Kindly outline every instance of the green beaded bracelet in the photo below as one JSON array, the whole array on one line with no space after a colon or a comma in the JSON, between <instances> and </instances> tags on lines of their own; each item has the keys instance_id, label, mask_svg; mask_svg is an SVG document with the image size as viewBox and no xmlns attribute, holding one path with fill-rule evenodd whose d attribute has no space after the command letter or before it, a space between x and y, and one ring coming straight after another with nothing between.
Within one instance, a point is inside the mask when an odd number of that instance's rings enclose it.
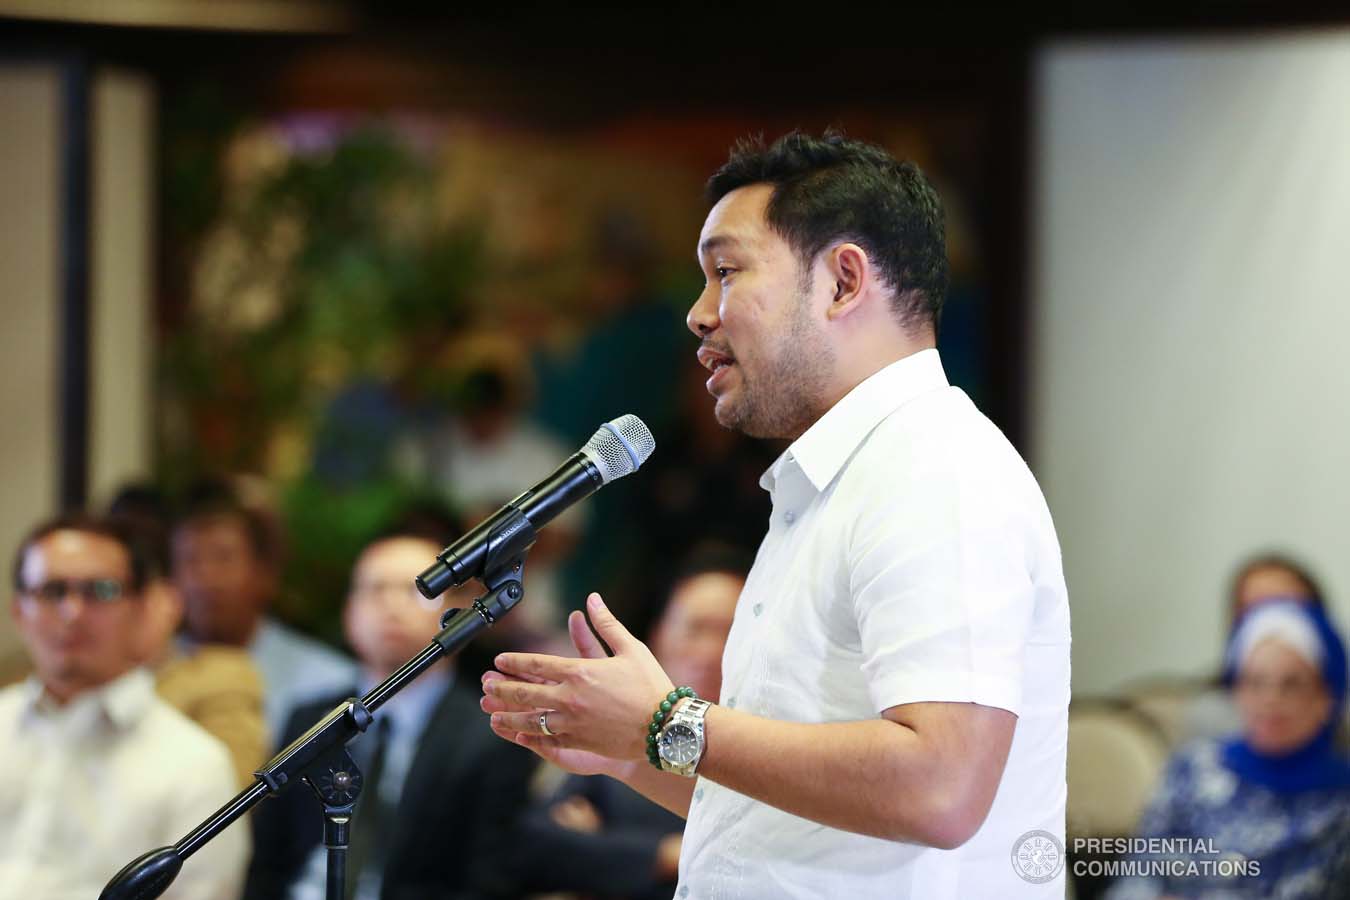
<instances>
[{"instance_id":1,"label":"green beaded bracelet","mask_svg":"<svg viewBox=\"0 0 1350 900\"><path fill-rule=\"evenodd\" d=\"M675 705L679 700L687 698L697 698L697 693L689 686L680 686L666 695L654 713L648 726L647 741L647 758L652 765L659 770L661 766L657 745L660 733L671 713Z\"/></svg>"}]
</instances>

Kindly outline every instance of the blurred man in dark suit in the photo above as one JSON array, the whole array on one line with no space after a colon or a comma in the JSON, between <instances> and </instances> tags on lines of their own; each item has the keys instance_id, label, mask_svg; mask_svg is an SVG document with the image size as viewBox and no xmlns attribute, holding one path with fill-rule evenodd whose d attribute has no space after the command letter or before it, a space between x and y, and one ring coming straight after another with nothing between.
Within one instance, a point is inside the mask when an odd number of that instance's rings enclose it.
<instances>
[{"instance_id":1,"label":"blurred man in dark suit","mask_svg":"<svg viewBox=\"0 0 1350 900\"><path fill-rule=\"evenodd\" d=\"M369 730L349 746L366 779L353 822L347 872L349 896L362 900L406 900L515 896L512 873L505 860L518 811L523 808L534 763L529 753L496 741L478 709L476 678L464 685L444 662L424 673L379 710ZM281 746L289 743L340 702L369 689L426 646L439 629L439 619L446 606L469 604L472 590L427 601L413 588L413 578L448 541L443 535L416 533L404 527L372 541L357 559L344 616L346 634L362 665L362 680L348 690L297 708L284 731ZM308 788L297 788L260 807L256 814L256 847L245 896L253 900L324 898L326 868L321 805Z\"/></svg>"}]
</instances>

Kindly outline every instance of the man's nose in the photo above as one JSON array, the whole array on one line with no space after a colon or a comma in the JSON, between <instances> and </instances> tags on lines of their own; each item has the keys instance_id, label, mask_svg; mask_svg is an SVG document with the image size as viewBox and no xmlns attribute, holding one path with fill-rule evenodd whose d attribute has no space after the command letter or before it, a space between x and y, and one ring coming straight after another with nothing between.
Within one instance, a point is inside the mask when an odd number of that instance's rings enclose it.
<instances>
[{"instance_id":1,"label":"man's nose","mask_svg":"<svg viewBox=\"0 0 1350 900\"><path fill-rule=\"evenodd\" d=\"M687 326L692 333L701 338L705 337L717 329L720 324L715 293L710 286L705 288L691 307L686 319Z\"/></svg>"},{"instance_id":2,"label":"man's nose","mask_svg":"<svg viewBox=\"0 0 1350 900\"><path fill-rule=\"evenodd\" d=\"M65 622L73 622L79 619L84 613L88 602L80 592L71 590L65 593L59 602L57 609L60 619Z\"/></svg>"}]
</instances>

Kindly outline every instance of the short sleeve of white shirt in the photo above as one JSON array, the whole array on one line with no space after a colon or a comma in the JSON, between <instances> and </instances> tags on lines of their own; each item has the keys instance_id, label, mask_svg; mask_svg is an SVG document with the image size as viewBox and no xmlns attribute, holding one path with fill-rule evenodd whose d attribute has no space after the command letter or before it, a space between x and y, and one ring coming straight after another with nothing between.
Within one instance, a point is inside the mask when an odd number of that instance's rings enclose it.
<instances>
[{"instance_id":1,"label":"short sleeve of white shirt","mask_svg":"<svg viewBox=\"0 0 1350 900\"><path fill-rule=\"evenodd\" d=\"M1008 488L987 477L991 461L975 467L962 457L989 444L949 441L962 428L922 431L926 411L914 408L903 421L887 420L859 455L884 451L894 457L879 465L854 465L844 473L837 497L859 511L845 545L850 590L861 643L863 671L875 711L914 702L971 702L1019 713L1025 648L1035 600L1025 545L1026 524L1002 497ZM879 482L875 477L850 483L851 472L894 472L894 477ZM935 403L934 416L946 413Z\"/></svg>"}]
</instances>

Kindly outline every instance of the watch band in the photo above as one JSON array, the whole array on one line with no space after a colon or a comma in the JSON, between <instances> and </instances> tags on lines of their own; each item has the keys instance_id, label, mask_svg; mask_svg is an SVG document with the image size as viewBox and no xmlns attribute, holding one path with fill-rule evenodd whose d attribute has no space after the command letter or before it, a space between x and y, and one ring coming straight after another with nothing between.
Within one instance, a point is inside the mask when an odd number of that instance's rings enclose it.
<instances>
[{"instance_id":1,"label":"watch band","mask_svg":"<svg viewBox=\"0 0 1350 900\"><path fill-rule=\"evenodd\" d=\"M705 718L707 711L712 704L705 699L691 698L675 707L658 736L657 747L661 768L665 771L688 777L693 777L706 749Z\"/></svg>"}]
</instances>

